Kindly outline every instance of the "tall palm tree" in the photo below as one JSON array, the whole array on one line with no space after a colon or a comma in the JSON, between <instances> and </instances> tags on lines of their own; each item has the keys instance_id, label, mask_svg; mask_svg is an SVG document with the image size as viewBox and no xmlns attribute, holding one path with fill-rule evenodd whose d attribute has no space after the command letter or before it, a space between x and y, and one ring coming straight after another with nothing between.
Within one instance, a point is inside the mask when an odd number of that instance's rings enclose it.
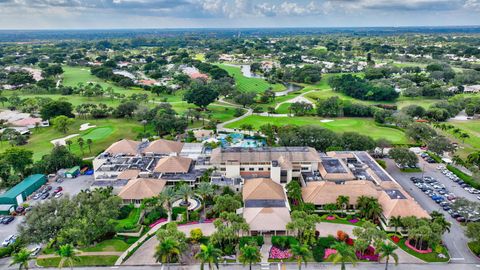
<instances>
[{"instance_id":1,"label":"tall palm tree","mask_svg":"<svg viewBox=\"0 0 480 270\"><path fill-rule=\"evenodd\" d=\"M217 267L215 268L219 269L219 260L222 254L222 251L214 246L214 245L210 243L207 245L202 245L200 246L200 250L195 256L195 258L200 260L201 261L201 265L200 270L204 270L204 264L208 264L210 270L215 269L212 267Z\"/></svg>"},{"instance_id":2,"label":"tall palm tree","mask_svg":"<svg viewBox=\"0 0 480 270\"><path fill-rule=\"evenodd\" d=\"M440 215L431 215L432 219L432 221L436 224L440 225L442 232L442 234L446 232L450 233L451 225L451 223L446 220L444 215L440 213L437 212ZM435 212L437 211L435 211L431 213L433 214Z\"/></svg>"},{"instance_id":3,"label":"tall palm tree","mask_svg":"<svg viewBox=\"0 0 480 270\"><path fill-rule=\"evenodd\" d=\"M59 264L58 268L62 268L64 265L68 264L70 267L70 269L73 269L74 261L78 261L78 257L76 256L76 252L72 244L66 244L61 246L60 246L57 252L61 259L59 263Z\"/></svg>"},{"instance_id":4,"label":"tall palm tree","mask_svg":"<svg viewBox=\"0 0 480 270\"><path fill-rule=\"evenodd\" d=\"M171 221L172 215L173 203L177 198L177 193L174 188L175 187L169 186L168 185L159 195L159 199L166 209L168 213L168 221Z\"/></svg>"},{"instance_id":5,"label":"tall palm tree","mask_svg":"<svg viewBox=\"0 0 480 270\"><path fill-rule=\"evenodd\" d=\"M389 226L394 228L395 233L399 232L398 231L398 228L403 226L401 217L399 216L394 216L390 218L389 222Z\"/></svg>"},{"instance_id":6,"label":"tall palm tree","mask_svg":"<svg viewBox=\"0 0 480 270\"><path fill-rule=\"evenodd\" d=\"M347 209L349 204L350 199L349 196L348 196L341 195L337 197L336 201L338 208L342 209L345 213Z\"/></svg>"},{"instance_id":7,"label":"tall palm tree","mask_svg":"<svg viewBox=\"0 0 480 270\"><path fill-rule=\"evenodd\" d=\"M175 240L170 238L166 238L164 241L160 242L158 246L156 247L155 256L157 262L160 262L167 265L167 269L170 269L170 264L174 258L179 258L181 254L180 246L179 242Z\"/></svg>"},{"instance_id":8,"label":"tall palm tree","mask_svg":"<svg viewBox=\"0 0 480 270\"><path fill-rule=\"evenodd\" d=\"M393 258L396 266L398 263L399 258L395 251L398 247L395 245L391 243L382 243L379 249L380 259L386 258L385 259L385 270L388 270L388 267L390 258Z\"/></svg>"},{"instance_id":9,"label":"tall palm tree","mask_svg":"<svg viewBox=\"0 0 480 270\"><path fill-rule=\"evenodd\" d=\"M296 244L291 246L291 250L292 254L296 259L298 267L299 270L301 270L302 260L305 264L306 267L307 265L307 259L312 256L311 252L307 244Z\"/></svg>"},{"instance_id":10,"label":"tall palm tree","mask_svg":"<svg viewBox=\"0 0 480 270\"><path fill-rule=\"evenodd\" d=\"M189 221L189 217L188 202L189 198L193 196L194 194L194 192L191 187L187 184L183 184L178 187L177 192L178 196L182 197L185 202L187 203L186 216L187 222Z\"/></svg>"},{"instance_id":11,"label":"tall palm tree","mask_svg":"<svg viewBox=\"0 0 480 270\"><path fill-rule=\"evenodd\" d=\"M360 213L363 217L368 218L374 220L378 218L382 212L382 207L380 203L379 204L378 199L372 197L360 196L357 200L357 207Z\"/></svg>"},{"instance_id":12,"label":"tall palm tree","mask_svg":"<svg viewBox=\"0 0 480 270\"><path fill-rule=\"evenodd\" d=\"M82 151L82 157L84 154L83 148L84 144L84 139L80 137L80 138L77 139L77 141L80 147L81 153Z\"/></svg>"},{"instance_id":13,"label":"tall palm tree","mask_svg":"<svg viewBox=\"0 0 480 270\"><path fill-rule=\"evenodd\" d=\"M13 254L12 259L10 266L17 265L18 265L18 269L21 270L23 269L28 270L29 268L29 261L33 259L32 255L31 254L27 249L23 248L18 252Z\"/></svg>"},{"instance_id":14,"label":"tall palm tree","mask_svg":"<svg viewBox=\"0 0 480 270\"><path fill-rule=\"evenodd\" d=\"M87 145L89 149L90 154L91 152L91 147L93 143L93 140L89 138L89 139L86 140Z\"/></svg>"},{"instance_id":15,"label":"tall palm tree","mask_svg":"<svg viewBox=\"0 0 480 270\"><path fill-rule=\"evenodd\" d=\"M197 186L196 191L196 193L201 196L202 200L202 209L203 215L205 215L206 201L208 198L214 195L215 191L213 187L210 183L206 182L202 182Z\"/></svg>"},{"instance_id":16,"label":"tall palm tree","mask_svg":"<svg viewBox=\"0 0 480 270\"><path fill-rule=\"evenodd\" d=\"M357 260L355 252L353 248L345 243L346 242L338 242L331 247L337 251L336 253L331 255L332 261L334 264L341 263L341 270L345 270L346 268L346 263L350 262L354 265L355 265Z\"/></svg>"},{"instance_id":17,"label":"tall palm tree","mask_svg":"<svg viewBox=\"0 0 480 270\"><path fill-rule=\"evenodd\" d=\"M259 250L256 246L250 245L246 245L240 248L240 250L239 261L244 265L248 264L250 270L252 269L252 264L261 262L261 254Z\"/></svg>"}]
</instances>

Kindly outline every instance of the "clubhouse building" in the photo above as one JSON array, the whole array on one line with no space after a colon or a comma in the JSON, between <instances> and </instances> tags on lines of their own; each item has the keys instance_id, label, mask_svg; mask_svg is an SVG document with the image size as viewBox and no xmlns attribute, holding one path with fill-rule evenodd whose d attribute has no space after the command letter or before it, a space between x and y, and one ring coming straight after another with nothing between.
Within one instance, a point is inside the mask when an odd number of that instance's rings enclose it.
<instances>
[{"instance_id":1,"label":"clubhouse building","mask_svg":"<svg viewBox=\"0 0 480 270\"><path fill-rule=\"evenodd\" d=\"M202 144L191 144L160 139L152 142L142 141L122 140L113 144L93 161L95 173L95 185L116 187L125 203L139 204L142 200L159 194L165 186L174 185L180 181L185 182L193 187L198 183L200 178L208 169L212 170L211 183L220 186L228 186L242 194L244 205L238 212L242 214L250 226L252 234L287 234L286 225L290 220L290 208L284 186L291 181L297 181L301 184L303 201L314 204L318 212L323 212L326 204L335 204L339 196L349 196L348 211L355 212L358 197L364 196L376 198L382 206L383 212L380 218L382 227L388 229L390 218L412 216L428 218L428 213L365 151L340 151L321 153L310 147L265 147L251 148L233 147L205 149Z\"/></svg>"}]
</instances>

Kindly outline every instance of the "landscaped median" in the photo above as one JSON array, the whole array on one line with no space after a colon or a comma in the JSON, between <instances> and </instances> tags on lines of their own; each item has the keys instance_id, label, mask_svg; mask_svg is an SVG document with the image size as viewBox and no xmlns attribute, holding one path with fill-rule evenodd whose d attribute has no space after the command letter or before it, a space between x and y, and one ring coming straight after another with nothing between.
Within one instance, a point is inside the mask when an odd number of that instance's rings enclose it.
<instances>
[{"instance_id":1,"label":"landscaped median","mask_svg":"<svg viewBox=\"0 0 480 270\"><path fill-rule=\"evenodd\" d=\"M73 266L113 266L118 258L118 256L114 255L110 255L100 256L96 255L92 256L86 255L88 256L78 256L73 262ZM50 258L41 258L36 260L37 266L47 267L51 267L55 268L58 267L61 259L60 257L54 257Z\"/></svg>"},{"instance_id":2,"label":"landscaped median","mask_svg":"<svg viewBox=\"0 0 480 270\"><path fill-rule=\"evenodd\" d=\"M429 248L425 250L420 250L416 249L413 245L408 243L409 239L400 235L396 234L389 234L390 240L396 244L400 248L409 254L416 257L421 260L427 262L449 262L450 258L448 251L443 245L439 245L433 250Z\"/></svg>"}]
</instances>

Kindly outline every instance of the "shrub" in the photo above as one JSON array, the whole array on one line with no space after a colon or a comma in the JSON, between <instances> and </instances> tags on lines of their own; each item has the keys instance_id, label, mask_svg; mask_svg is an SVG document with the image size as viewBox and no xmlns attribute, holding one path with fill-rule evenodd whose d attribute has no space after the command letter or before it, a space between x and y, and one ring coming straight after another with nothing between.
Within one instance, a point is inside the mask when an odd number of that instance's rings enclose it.
<instances>
[{"instance_id":1,"label":"shrub","mask_svg":"<svg viewBox=\"0 0 480 270\"><path fill-rule=\"evenodd\" d=\"M172 220L177 220L179 214L183 214L186 210L186 207L173 207L172 210Z\"/></svg>"},{"instance_id":2,"label":"shrub","mask_svg":"<svg viewBox=\"0 0 480 270\"><path fill-rule=\"evenodd\" d=\"M128 204L130 205L125 205L120 208L120 212L118 218L119 219L124 219L128 217L130 213L134 208L134 205L132 204Z\"/></svg>"},{"instance_id":3,"label":"shrub","mask_svg":"<svg viewBox=\"0 0 480 270\"><path fill-rule=\"evenodd\" d=\"M291 247L293 245L298 244L298 240L295 237L291 236L272 236L272 245L277 247L281 249L287 249Z\"/></svg>"},{"instance_id":4,"label":"shrub","mask_svg":"<svg viewBox=\"0 0 480 270\"><path fill-rule=\"evenodd\" d=\"M242 247L245 245L251 244L252 243L256 243L257 246L261 246L264 244L264 240L263 236L244 236L246 237L241 237L239 240L239 246Z\"/></svg>"},{"instance_id":5,"label":"shrub","mask_svg":"<svg viewBox=\"0 0 480 270\"><path fill-rule=\"evenodd\" d=\"M324 259L325 253L325 249L330 248L337 240L332 236L328 236L330 237L322 237L318 239L317 244L313 247L312 251L314 259L318 262L322 262Z\"/></svg>"},{"instance_id":6,"label":"shrub","mask_svg":"<svg viewBox=\"0 0 480 270\"><path fill-rule=\"evenodd\" d=\"M199 228L195 228L190 231L190 237L194 242L198 242L203 236L203 233L201 229Z\"/></svg>"},{"instance_id":7,"label":"shrub","mask_svg":"<svg viewBox=\"0 0 480 270\"><path fill-rule=\"evenodd\" d=\"M479 254L480 256L480 242L474 241L468 243L468 246L472 252L478 256Z\"/></svg>"},{"instance_id":8,"label":"shrub","mask_svg":"<svg viewBox=\"0 0 480 270\"><path fill-rule=\"evenodd\" d=\"M451 165L447 165L446 168L457 176L461 179L466 183L470 185L475 188L479 189L480 188L480 184L477 182L470 176L464 173L460 170Z\"/></svg>"},{"instance_id":9,"label":"shrub","mask_svg":"<svg viewBox=\"0 0 480 270\"><path fill-rule=\"evenodd\" d=\"M150 212L145 215L143 222L144 225L149 225L162 218L167 218L168 216L168 215L165 210L166 209L161 208L157 208Z\"/></svg>"},{"instance_id":10,"label":"shrub","mask_svg":"<svg viewBox=\"0 0 480 270\"><path fill-rule=\"evenodd\" d=\"M338 230L337 233L337 238L338 240L343 242L344 241L349 237L348 234L341 230Z\"/></svg>"}]
</instances>

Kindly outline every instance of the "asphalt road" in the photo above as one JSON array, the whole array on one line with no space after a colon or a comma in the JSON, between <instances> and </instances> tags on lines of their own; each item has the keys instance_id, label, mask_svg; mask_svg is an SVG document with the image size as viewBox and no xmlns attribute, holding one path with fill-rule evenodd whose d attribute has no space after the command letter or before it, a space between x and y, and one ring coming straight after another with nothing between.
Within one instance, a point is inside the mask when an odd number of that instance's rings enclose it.
<instances>
[{"instance_id":1,"label":"asphalt road","mask_svg":"<svg viewBox=\"0 0 480 270\"><path fill-rule=\"evenodd\" d=\"M419 189L410 181L410 177L415 176L421 177L422 173L402 173L391 159L387 159L387 170L393 177L410 195L414 197L417 202L428 212L437 211L445 214L445 218L452 224L450 233L444 233L443 240L449 251L452 259L451 263L480 263L480 259L471 253L467 246L468 239L464 236L464 227L455 220L445 211L429 197ZM423 176L430 176L436 179L441 183L444 184L449 191L454 193L459 197L464 197L473 200L477 197L464 190L456 183L445 177L441 172L442 171L436 169L439 164L429 164L420 159L420 165L424 170ZM458 269L456 265L454 269Z\"/></svg>"}]
</instances>

